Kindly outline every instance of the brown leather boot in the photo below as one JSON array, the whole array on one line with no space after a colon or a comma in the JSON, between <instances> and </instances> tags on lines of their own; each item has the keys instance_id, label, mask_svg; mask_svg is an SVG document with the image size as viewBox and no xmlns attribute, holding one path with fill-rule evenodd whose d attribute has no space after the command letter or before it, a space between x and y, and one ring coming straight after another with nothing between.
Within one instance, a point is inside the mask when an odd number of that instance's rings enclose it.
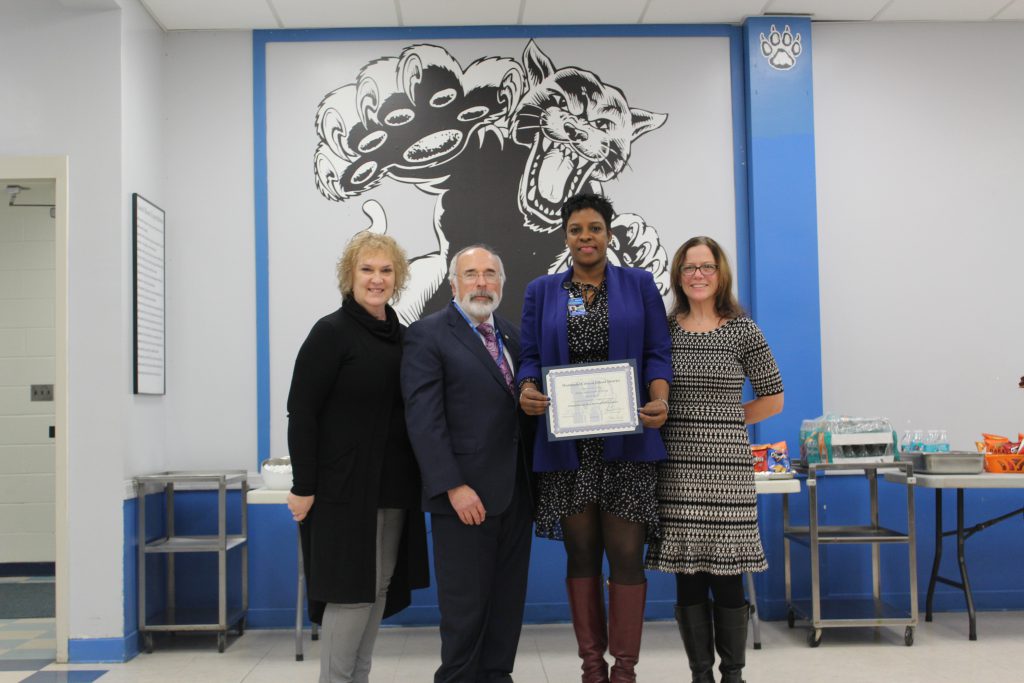
<instances>
[{"instance_id":1,"label":"brown leather boot","mask_svg":"<svg viewBox=\"0 0 1024 683\"><path fill-rule=\"evenodd\" d=\"M607 661L603 658L608 645L607 625L604 606L603 577L572 578L566 579L567 590L573 625L578 645L578 654L582 661L582 683L609 683Z\"/></svg>"},{"instance_id":2,"label":"brown leather boot","mask_svg":"<svg viewBox=\"0 0 1024 683\"><path fill-rule=\"evenodd\" d=\"M626 585L609 582L609 651L615 660L610 672L609 683L636 683L635 666L639 657L645 607L647 584Z\"/></svg>"}]
</instances>

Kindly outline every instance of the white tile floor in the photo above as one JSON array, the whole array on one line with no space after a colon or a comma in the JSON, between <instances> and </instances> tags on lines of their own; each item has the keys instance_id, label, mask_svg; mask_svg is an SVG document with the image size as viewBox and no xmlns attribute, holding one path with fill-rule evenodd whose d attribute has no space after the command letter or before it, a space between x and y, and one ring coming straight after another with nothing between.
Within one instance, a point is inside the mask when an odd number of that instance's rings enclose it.
<instances>
[{"instance_id":1,"label":"white tile floor","mask_svg":"<svg viewBox=\"0 0 1024 683\"><path fill-rule=\"evenodd\" d=\"M814 650L806 646L806 629L789 630L784 622L762 623L762 651L747 650L747 683L837 682L961 683L977 681L1024 681L1024 612L979 613L979 641L968 642L965 613L939 613L933 622L919 625L912 648L903 645L903 629L831 629L825 632L822 644ZM306 642L306 662L294 662L294 641L292 632L248 630L243 638L230 640L226 653L216 653L214 638L181 636L159 641L154 655L140 655L126 664L83 665L50 665L43 670L108 669L99 682L166 683L185 681L189 683L292 683L313 682L317 679L319 643ZM436 628L395 628L381 631L371 677L372 683L429 683L438 661L439 639ZM572 683L579 680L575 643L568 623L525 627L514 677L518 683ZM690 679L674 623L654 622L646 624L638 674L640 683L684 683ZM22 679L0 673L0 683L13 683Z\"/></svg>"}]
</instances>

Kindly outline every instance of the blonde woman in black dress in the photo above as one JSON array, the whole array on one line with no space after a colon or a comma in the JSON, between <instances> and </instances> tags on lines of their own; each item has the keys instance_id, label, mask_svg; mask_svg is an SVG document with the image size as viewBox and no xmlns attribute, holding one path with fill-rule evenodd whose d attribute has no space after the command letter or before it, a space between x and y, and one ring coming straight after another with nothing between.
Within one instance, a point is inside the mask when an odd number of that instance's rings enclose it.
<instances>
[{"instance_id":1,"label":"blonde woman in black dress","mask_svg":"<svg viewBox=\"0 0 1024 683\"><path fill-rule=\"evenodd\" d=\"M409 267L404 252L392 237L362 231L350 240L336 268L342 307L317 321L298 352L288 399L288 442L293 468L293 484L287 502L294 519L300 522L311 619L322 624L320 683L368 683L375 640L382 619L403 609L411 602L411 590L429 584L425 521L420 505L421 477L406 430L399 376L405 331L389 301L398 297L408 277Z\"/></svg>"},{"instance_id":2,"label":"blonde woman in black dress","mask_svg":"<svg viewBox=\"0 0 1024 683\"><path fill-rule=\"evenodd\" d=\"M741 573L765 571L767 566L758 531L753 467L746 427L779 413L783 406L783 388L778 367L760 329L743 311L733 295L730 267L719 244L709 237L694 237L683 244L674 255L672 266L675 306L669 318L673 372L668 419L662 431L669 459L659 464L657 490L661 535L649 548L646 567L676 574L677 594L676 617L695 683L715 683L712 672L717 648L723 683L742 683L749 606L744 595ZM745 379L749 378L757 398L742 404L741 394Z\"/></svg>"}]
</instances>

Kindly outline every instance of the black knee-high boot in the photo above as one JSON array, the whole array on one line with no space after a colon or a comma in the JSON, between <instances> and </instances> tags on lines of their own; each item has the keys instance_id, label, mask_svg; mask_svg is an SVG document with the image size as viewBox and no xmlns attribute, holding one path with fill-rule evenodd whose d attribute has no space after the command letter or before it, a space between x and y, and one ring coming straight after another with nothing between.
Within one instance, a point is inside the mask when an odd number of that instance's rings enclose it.
<instances>
[{"instance_id":1,"label":"black knee-high boot","mask_svg":"<svg viewBox=\"0 0 1024 683\"><path fill-rule=\"evenodd\" d=\"M712 614L711 605L707 602L695 605L675 607L675 616L692 675L692 683L714 683L713 668L715 659L713 637Z\"/></svg>"},{"instance_id":2,"label":"black knee-high boot","mask_svg":"<svg viewBox=\"0 0 1024 683\"><path fill-rule=\"evenodd\" d=\"M723 608L716 604L713 609L714 615L714 634L715 646L721 660L719 669L722 674L722 683L744 683L742 676L742 670L745 665L745 652L749 614L749 604L736 608Z\"/></svg>"}]
</instances>

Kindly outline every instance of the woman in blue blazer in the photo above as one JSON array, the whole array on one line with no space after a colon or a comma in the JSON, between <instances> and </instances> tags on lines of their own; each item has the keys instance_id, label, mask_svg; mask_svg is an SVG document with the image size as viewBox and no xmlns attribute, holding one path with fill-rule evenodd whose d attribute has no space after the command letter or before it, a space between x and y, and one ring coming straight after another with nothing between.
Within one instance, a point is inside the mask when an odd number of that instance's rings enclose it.
<instances>
[{"instance_id":1,"label":"woman in blue blazer","mask_svg":"<svg viewBox=\"0 0 1024 683\"><path fill-rule=\"evenodd\" d=\"M644 429L640 434L548 442L546 429L537 429L533 467L539 473L537 535L563 541L567 552L567 591L582 664L582 683L627 683L635 680L647 589L642 560L645 538L657 532L656 462L667 458L659 429L667 418L669 385L672 375L665 307L650 272L609 264L607 254L613 209L606 197L584 193L571 197L560 210L572 268L565 272L541 277L527 285L522 317L522 349L518 376L521 406L528 415L544 415L550 402L540 390L542 367L632 359L636 364L640 386L639 417ZM610 568L607 623L605 617L601 571L605 554ZM610 675L603 653L607 650L615 659Z\"/></svg>"}]
</instances>

